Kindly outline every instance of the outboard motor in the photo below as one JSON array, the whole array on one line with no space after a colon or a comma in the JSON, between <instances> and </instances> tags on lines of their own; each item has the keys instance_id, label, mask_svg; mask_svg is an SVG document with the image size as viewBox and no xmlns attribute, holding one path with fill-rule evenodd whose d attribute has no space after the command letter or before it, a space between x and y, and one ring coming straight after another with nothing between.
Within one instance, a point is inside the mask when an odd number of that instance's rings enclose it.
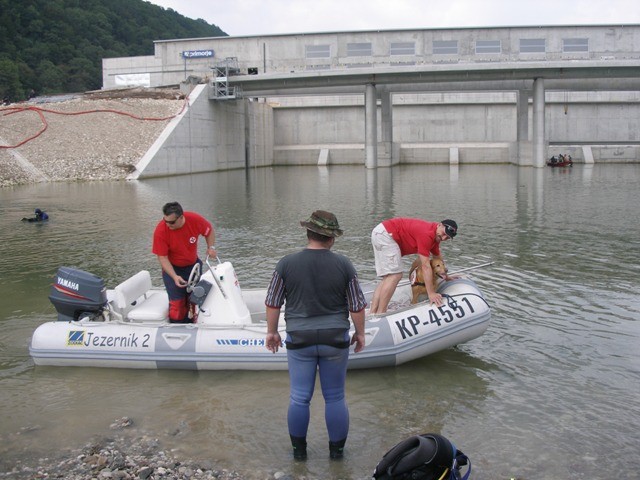
<instances>
[{"instance_id":1,"label":"outboard motor","mask_svg":"<svg viewBox=\"0 0 640 480\"><path fill-rule=\"evenodd\" d=\"M106 305L107 301L106 289L103 279L93 274L81 270L68 267L60 267L54 277L49 298L58 313L58 321L76 321L83 317L89 317L93 319L101 316Z\"/></svg>"}]
</instances>

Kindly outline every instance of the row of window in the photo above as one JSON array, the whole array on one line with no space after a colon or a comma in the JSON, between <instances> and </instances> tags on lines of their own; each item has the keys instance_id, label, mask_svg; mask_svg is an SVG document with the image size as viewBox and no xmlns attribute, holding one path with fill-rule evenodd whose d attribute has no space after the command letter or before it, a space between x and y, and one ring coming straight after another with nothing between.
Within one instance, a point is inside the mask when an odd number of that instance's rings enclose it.
<instances>
[{"instance_id":1,"label":"row of window","mask_svg":"<svg viewBox=\"0 0 640 480\"><path fill-rule=\"evenodd\" d=\"M562 42L562 52L567 53L576 53L589 52L589 43L588 38L564 38ZM519 53L546 53L546 38L539 39L519 39ZM475 54L502 54L502 40L476 40L475 45ZM433 55L458 55L458 40L438 40L433 42ZM403 55L408 56L416 54L415 42L391 42L388 55L393 56ZM305 50L306 59L331 58L331 45L306 45ZM372 43L347 43L347 56L373 56Z\"/></svg>"}]
</instances>

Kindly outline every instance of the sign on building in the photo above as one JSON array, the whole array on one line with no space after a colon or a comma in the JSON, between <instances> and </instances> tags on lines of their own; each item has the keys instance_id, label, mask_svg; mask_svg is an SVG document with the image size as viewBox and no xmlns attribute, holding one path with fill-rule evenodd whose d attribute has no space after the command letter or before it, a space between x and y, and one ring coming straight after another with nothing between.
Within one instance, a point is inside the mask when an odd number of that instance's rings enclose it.
<instances>
[{"instance_id":1,"label":"sign on building","mask_svg":"<svg viewBox=\"0 0 640 480\"><path fill-rule=\"evenodd\" d=\"M186 59L209 58L214 57L214 51L212 50L194 50L192 51L183 51L182 53L182 57Z\"/></svg>"}]
</instances>

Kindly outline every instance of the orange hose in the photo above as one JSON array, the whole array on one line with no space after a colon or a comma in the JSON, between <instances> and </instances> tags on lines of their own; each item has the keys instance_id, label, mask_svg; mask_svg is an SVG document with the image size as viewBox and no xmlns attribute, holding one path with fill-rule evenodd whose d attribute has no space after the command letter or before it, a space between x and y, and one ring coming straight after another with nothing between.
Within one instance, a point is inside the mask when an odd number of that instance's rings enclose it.
<instances>
[{"instance_id":1,"label":"orange hose","mask_svg":"<svg viewBox=\"0 0 640 480\"><path fill-rule=\"evenodd\" d=\"M19 147L38 137L47 130L48 124L43 112L54 114L71 116L95 113L111 113L124 116L143 121L165 121L176 117L184 111L188 102L188 95L184 100L183 105L180 111L174 115L163 117L143 117L125 112L112 109L98 109L75 112L63 112L34 106L22 107L12 107L4 109L0 109L4 116L30 111L36 112L40 117L43 126L40 131L14 145L0 145L0 149L10 149Z\"/></svg>"}]
</instances>

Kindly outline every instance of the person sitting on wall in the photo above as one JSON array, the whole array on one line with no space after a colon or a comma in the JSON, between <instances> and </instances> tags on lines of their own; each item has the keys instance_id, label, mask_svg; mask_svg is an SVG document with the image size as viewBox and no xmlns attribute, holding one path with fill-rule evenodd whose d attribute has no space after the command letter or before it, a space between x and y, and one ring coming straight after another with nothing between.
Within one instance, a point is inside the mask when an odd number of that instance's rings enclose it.
<instances>
[{"instance_id":1,"label":"person sitting on wall","mask_svg":"<svg viewBox=\"0 0 640 480\"><path fill-rule=\"evenodd\" d=\"M32 217L26 217L22 218L22 221L34 222L38 222L45 221L49 219L49 217L47 213L38 208L36 208L34 212L34 216Z\"/></svg>"}]
</instances>

